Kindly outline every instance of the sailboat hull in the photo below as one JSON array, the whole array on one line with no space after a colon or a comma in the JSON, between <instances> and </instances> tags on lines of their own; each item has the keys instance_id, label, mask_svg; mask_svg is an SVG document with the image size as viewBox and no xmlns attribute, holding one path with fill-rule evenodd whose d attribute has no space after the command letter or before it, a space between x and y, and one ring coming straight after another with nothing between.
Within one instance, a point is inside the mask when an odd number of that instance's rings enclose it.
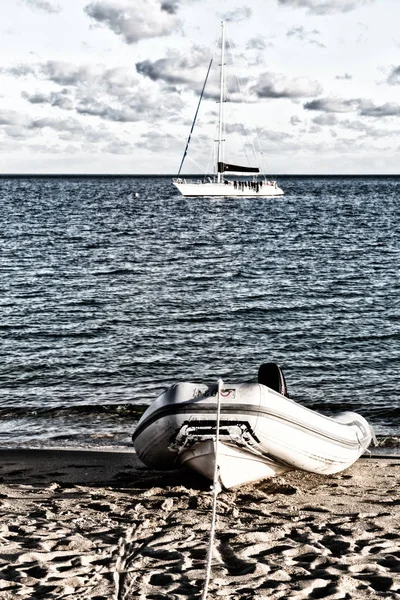
<instances>
[{"instance_id":1,"label":"sailboat hull","mask_svg":"<svg viewBox=\"0 0 400 600\"><path fill-rule=\"evenodd\" d=\"M226 198L233 197L239 197L243 198L250 197L265 198L272 197L283 196L284 192L274 183L264 183L257 188L245 187L243 188L234 186L233 182L218 183L200 182L172 181L175 186L184 197L222 197Z\"/></svg>"}]
</instances>

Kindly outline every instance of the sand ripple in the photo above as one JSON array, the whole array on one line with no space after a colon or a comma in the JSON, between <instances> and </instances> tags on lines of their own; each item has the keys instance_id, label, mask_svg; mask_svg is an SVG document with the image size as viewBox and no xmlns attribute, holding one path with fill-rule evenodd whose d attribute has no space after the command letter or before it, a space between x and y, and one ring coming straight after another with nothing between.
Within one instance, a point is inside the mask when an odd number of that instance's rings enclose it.
<instances>
[{"instance_id":1,"label":"sand ripple","mask_svg":"<svg viewBox=\"0 0 400 600\"><path fill-rule=\"evenodd\" d=\"M1 502L0 523L0 599L30 598L96 600L127 600L133 598L154 600L200 598L203 584L212 499L206 482L187 472L169 475L138 471L128 474L125 467L108 485L65 482L61 473L40 485L25 473L25 483L4 480L0 487ZM221 493L219 497L217 529L209 597L236 600L287 599L298 600L319 598L349 600L385 598L400 599L400 533L399 528L400 462L393 460L361 460L344 474L326 477L298 472L237 490Z\"/></svg>"}]
</instances>

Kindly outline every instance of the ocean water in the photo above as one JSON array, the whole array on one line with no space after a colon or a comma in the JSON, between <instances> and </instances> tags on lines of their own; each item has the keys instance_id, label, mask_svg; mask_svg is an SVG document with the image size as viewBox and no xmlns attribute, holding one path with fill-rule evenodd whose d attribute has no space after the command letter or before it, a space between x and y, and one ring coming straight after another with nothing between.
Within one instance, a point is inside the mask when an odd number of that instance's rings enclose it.
<instances>
[{"instance_id":1,"label":"ocean water","mask_svg":"<svg viewBox=\"0 0 400 600\"><path fill-rule=\"evenodd\" d=\"M0 177L0 446L130 445L130 437L143 410L171 383L184 380L212 383L221 378L228 382L255 381L260 363L275 360L284 370L291 398L325 414L352 409L366 416L379 435L391 440L400 435L400 350L400 177L285 177L277 178L286 195L278 199L184 199L174 189L168 177Z\"/></svg>"}]
</instances>

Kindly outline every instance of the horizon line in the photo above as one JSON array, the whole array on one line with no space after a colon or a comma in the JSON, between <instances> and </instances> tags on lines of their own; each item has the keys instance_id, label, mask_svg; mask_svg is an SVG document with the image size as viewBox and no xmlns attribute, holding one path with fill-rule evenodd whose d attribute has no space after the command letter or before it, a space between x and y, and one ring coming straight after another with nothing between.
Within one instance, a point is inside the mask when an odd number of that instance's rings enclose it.
<instances>
[{"instance_id":1,"label":"horizon line","mask_svg":"<svg viewBox=\"0 0 400 600\"><path fill-rule=\"evenodd\" d=\"M45 173L0 173L0 178L15 177L131 177L133 178L138 177L149 178L153 177L160 178L176 178L177 174L159 173L138 173L136 174L128 173ZM278 177L400 177L400 173L292 173L279 173L281 174L270 175L271 178ZM213 176L213 174L208 175L200 174L187 174L179 177L184 178L199 178Z\"/></svg>"}]
</instances>

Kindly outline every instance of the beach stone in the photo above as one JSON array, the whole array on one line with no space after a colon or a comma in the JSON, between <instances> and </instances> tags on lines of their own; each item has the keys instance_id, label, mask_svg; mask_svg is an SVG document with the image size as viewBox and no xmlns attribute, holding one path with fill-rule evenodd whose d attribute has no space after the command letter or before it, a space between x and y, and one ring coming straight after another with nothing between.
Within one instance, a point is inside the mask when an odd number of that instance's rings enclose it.
<instances>
[{"instance_id":1,"label":"beach stone","mask_svg":"<svg viewBox=\"0 0 400 600\"><path fill-rule=\"evenodd\" d=\"M371 587L375 590L379 592L384 592L389 591L393 584L393 579L390 577L383 576L369 575L360 574L355 577L363 581L367 581Z\"/></svg>"},{"instance_id":2,"label":"beach stone","mask_svg":"<svg viewBox=\"0 0 400 600\"><path fill-rule=\"evenodd\" d=\"M170 585L173 581L173 577L171 574L165 573L154 573L150 578L150 584L156 586L166 586Z\"/></svg>"}]
</instances>

